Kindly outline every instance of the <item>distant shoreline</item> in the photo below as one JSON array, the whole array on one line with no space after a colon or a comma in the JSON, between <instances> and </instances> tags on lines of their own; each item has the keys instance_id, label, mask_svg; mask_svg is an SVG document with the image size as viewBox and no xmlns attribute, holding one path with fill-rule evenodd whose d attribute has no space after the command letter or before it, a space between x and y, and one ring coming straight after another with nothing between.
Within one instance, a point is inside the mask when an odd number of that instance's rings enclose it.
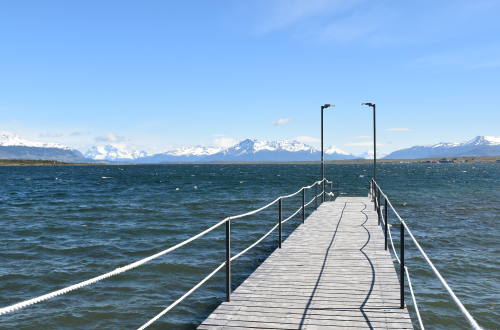
<instances>
[{"instance_id":1,"label":"distant shoreline","mask_svg":"<svg viewBox=\"0 0 500 330\"><path fill-rule=\"evenodd\" d=\"M150 163L119 163L115 162L105 163L101 162L97 163L74 163L50 160L32 160L0 159L0 166L87 166L118 165L122 166L147 165L208 165L215 164L228 165L235 164L235 165L254 164L320 164L322 161L288 161L284 162L274 161L223 161L201 162L172 162ZM466 163L473 164L478 162L483 163L500 163L500 156L472 156L468 157L447 157L412 159L377 159L377 163L382 164L407 163L424 163L435 162L446 159L451 160L451 163ZM374 159L351 159L347 160L331 160L323 162L326 164L372 164Z\"/></svg>"}]
</instances>

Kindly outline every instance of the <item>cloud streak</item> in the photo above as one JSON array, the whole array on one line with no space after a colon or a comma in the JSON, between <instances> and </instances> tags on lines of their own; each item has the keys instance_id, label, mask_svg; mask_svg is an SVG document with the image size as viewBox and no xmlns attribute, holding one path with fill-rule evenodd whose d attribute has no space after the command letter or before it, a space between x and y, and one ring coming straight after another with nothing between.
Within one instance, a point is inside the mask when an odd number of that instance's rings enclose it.
<instances>
[{"instance_id":1,"label":"cloud streak","mask_svg":"<svg viewBox=\"0 0 500 330\"><path fill-rule=\"evenodd\" d=\"M373 142L356 142L352 143L348 143L344 145L348 146L373 146ZM376 145L379 146L384 146L384 144L377 143Z\"/></svg>"},{"instance_id":2,"label":"cloud streak","mask_svg":"<svg viewBox=\"0 0 500 330\"><path fill-rule=\"evenodd\" d=\"M406 128L391 128L387 129L387 131L411 131L414 129Z\"/></svg>"},{"instance_id":3,"label":"cloud streak","mask_svg":"<svg viewBox=\"0 0 500 330\"><path fill-rule=\"evenodd\" d=\"M282 118L277 121L273 121L271 124L271 126L275 126L284 125L290 124L292 121L292 119L290 118Z\"/></svg>"},{"instance_id":4,"label":"cloud streak","mask_svg":"<svg viewBox=\"0 0 500 330\"><path fill-rule=\"evenodd\" d=\"M45 131L39 134L40 139L41 138L52 137L58 137L62 136L62 134L53 132Z\"/></svg>"},{"instance_id":5,"label":"cloud streak","mask_svg":"<svg viewBox=\"0 0 500 330\"><path fill-rule=\"evenodd\" d=\"M100 136L95 137L94 140L97 142L120 142L125 140L125 138L116 134L112 133L108 133Z\"/></svg>"},{"instance_id":6,"label":"cloud streak","mask_svg":"<svg viewBox=\"0 0 500 330\"><path fill-rule=\"evenodd\" d=\"M319 139L307 136L299 136L294 139L294 140L300 142L305 143L318 142L322 142Z\"/></svg>"},{"instance_id":7,"label":"cloud streak","mask_svg":"<svg viewBox=\"0 0 500 330\"><path fill-rule=\"evenodd\" d=\"M232 138L229 138L223 137L219 139L215 139L212 143L213 146L218 147L228 148L233 146L238 143L238 141Z\"/></svg>"}]
</instances>

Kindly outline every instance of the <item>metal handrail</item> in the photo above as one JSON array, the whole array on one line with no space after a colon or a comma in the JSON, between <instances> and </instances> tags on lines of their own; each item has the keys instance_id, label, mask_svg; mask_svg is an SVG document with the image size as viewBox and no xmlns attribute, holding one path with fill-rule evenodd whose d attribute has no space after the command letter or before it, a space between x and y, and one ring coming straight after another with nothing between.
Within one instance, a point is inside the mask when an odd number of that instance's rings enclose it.
<instances>
[{"instance_id":1,"label":"metal handrail","mask_svg":"<svg viewBox=\"0 0 500 330\"><path fill-rule=\"evenodd\" d=\"M420 252L429 265L448 292L473 329L480 330L482 329L466 309L461 302L448 285L413 235L406 223L397 212L388 198L374 179L372 179L370 183L370 196L374 199L379 217L379 223L381 215L380 206L380 196L383 196L386 203L384 224L385 228L386 250L387 248L387 229L388 225L387 212L387 206L388 204L401 223L401 242L400 246L401 250L399 259L393 245L394 252L401 266L400 267L401 274L400 278L401 282L401 308L404 308L404 276L406 267L404 263L404 229L406 229L409 235ZM421 322L420 315L419 316L419 322ZM391 237L391 245L392 243L392 235ZM418 308L416 308L417 312L418 314Z\"/></svg>"},{"instance_id":2,"label":"metal handrail","mask_svg":"<svg viewBox=\"0 0 500 330\"><path fill-rule=\"evenodd\" d=\"M225 266L227 281L226 285L227 293L227 299L229 302L231 293L230 280L231 274L230 270L232 261L236 259L254 247L269 235L277 228L279 228L279 246L281 249L282 228L282 224L295 216L302 210L303 212L303 222L305 215L305 208L315 200L317 209L317 201L323 194L331 196L334 194L323 191L318 195L317 190L318 185L328 180L324 179L316 182L309 186L303 187L296 192L290 195L280 197L268 204L258 209L242 214L228 217L202 232L176 245L151 256L137 261L131 264L118 268L113 271L50 293L9 306L0 309L0 315L12 312L13 311L66 293L97 282L104 279L124 272L137 267L145 263L175 250L191 242L226 223L226 261L220 265L211 273L185 294L141 327L139 329L143 330L182 301ZM280 205L279 212L279 223L274 226L271 230L254 243L235 256L230 257L230 221L258 213L276 203L277 201ZM283 221L282 218L282 200L295 196L302 191L302 206L291 216ZM316 187L316 192L314 197L309 203L305 204L305 190Z\"/></svg>"}]
</instances>

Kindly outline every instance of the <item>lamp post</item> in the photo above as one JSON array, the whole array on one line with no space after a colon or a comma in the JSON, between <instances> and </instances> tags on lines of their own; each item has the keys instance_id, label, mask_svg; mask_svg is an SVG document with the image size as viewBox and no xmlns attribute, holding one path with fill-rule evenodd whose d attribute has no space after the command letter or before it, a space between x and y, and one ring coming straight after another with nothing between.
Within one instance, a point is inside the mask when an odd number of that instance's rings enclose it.
<instances>
[{"instance_id":1,"label":"lamp post","mask_svg":"<svg viewBox=\"0 0 500 330\"><path fill-rule=\"evenodd\" d=\"M322 202L326 201L325 200L325 185L324 178L325 180L324 171L324 157L323 128L323 110L326 108L330 107L334 107L334 105L326 104L323 106L321 106L321 156L322 176Z\"/></svg>"},{"instance_id":2,"label":"lamp post","mask_svg":"<svg viewBox=\"0 0 500 330\"><path fill-rule=\"evenodd\" d=\"M372 107L373 109L373 125L374 143L374 178L375 182L377 181L376 176L376 105L371 103L364 103L361 105L366 105Z\"/></svg>"}]
</instances>

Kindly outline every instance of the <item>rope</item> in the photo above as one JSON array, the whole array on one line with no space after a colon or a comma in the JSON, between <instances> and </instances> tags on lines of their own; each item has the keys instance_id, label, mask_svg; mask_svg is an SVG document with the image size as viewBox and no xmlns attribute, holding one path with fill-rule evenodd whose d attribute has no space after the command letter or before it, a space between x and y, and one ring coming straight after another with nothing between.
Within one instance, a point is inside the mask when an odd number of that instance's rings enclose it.
<instances>
[{"instance_id":1,"label":"rope","mask_svg":"<svg viewBox=\"0 0 500 330\"><path fill-rule=\"evenodd\" d=\"M236 219L251 215L261 211L274 204L281 198L288 198L296 195L303 189L309 189L322 182L327 179L324 179L316 182L310 186L304 187L299 190L294 194L278 198L272 202L256 210L244 214L228 217L211 227L195 236L188 239L174 246L149 257L137 261L126 266L117 268L110 272L70 286L50 293L9 306L0 309L0 315L8 313L25 307L69 292L89 285L110 277L127 271L137 267L145 263L168 253L177 249L215 229L229 220Z\"/></svg>"},{"instance_id":2,"label":"rope","mask_svg":"<svg viewBox=\"0 0 500 330\"><path fill-rule=\"evenodd\" d=\"M295 213L286 219L282 221L282 224L286 222L298 214L302 209L302 207L300 207Z\"/></svg>"},{"instance_id":3,"label":"rope","mask_svg":"<svg viewBox=\"0 0 500 330\"><path fill-rule=\"evenodd\" d=\"M416 300L414 294L410 278L408 270L406 266L405 267L405 271L409 285L410 290L415 308L416 313L418 318L421 330L425 330L423 325L419 311Z\"/></svg>"},{"instance_id":4,"label":"rope","mask_svg":"<svg viewBox=\"0 0 500 330\"><path fill-rule=\"evenodd\" d=\"M214 275L223 267L226 265L226 261L219 266L211 273L200 282L198 284L185 294L160 313L153 318L138 329L138 330L142 330L146 328L165 314L183 300L187 297L198 288Z\"/></svg>"},{"instance_id":5,"label":"rope","mask_svg":"<svg viewBox=\"0 0 500 330\"><path fill-rule=\"evenodd\" d=\"M52 298L97 282L104 279L124 272L137 267L149 261L175 250L188 243L202 236L221 225L231 218L226 218L215 225L197 235L174 246L149 257L145 258L123 267L118 268L113 271L76 284L63 289L59 290L28 300L6 307L0 309L0 315L5 314L24 307Z\"/></svg>"},{"instance_id":6,"label":"rope","mask_svg":"<svg viewBox=\"0 0 500 330\"><path fill-rule=\"evenodd\" d=\"M391 227L390 224L387 231L389 234L389 236L392 248L395 256L399 264L401 264L400 259L399 259L395 249L391 233L390 228ZM385 219L383 214L381 211L381 217L382 221L384 224L384 226L389 225L386 223L386 219Z\"/></svg>"},{"instance_id":7,"label":"rope","mask_svg":"<svg viewBox=\"0 0 500 330\"><path fill-rule=\"evenodd\" d=\"M470 324L474 329L480 330L482 329L473 318L453 292L444 279L423 250L418 242L413 235L403 219L400 216L395 209L390 201L387 197L383 192L378 184L374 180L373 182L378 188L380 192L388 202L392 210L398 218L403 226L405 227L413 241L421 253L422 255L448 292L454 301L466 318Z\"/></svg>"},{"instance_id":8,"label":"rope","mask_svg":"<svg viewBox=\"0 0 500 330\"><path fill-rule=\"evenodd\" d=\"M303 188L304 190L306 187L299 189L298 191L290 195L280 197L283 199L289 198L294 196L301 192Z\"/></svg>"},{"instance_id":9,"label":"rope","mask_svg":"<svg viewBox=\"0 0 500 330\"><path fill-rule=\"evenodd\" d=\"M309 205L314 201L315 201L315 197L314 196L311 200L311 201L304 205L304 207L308 206Z\"/></svg>"},{"instance_id":10,"label":"rope","mask_svg":"<svg viewBox=\"0 0 500 330\"><path fill-rule=\"evenodd\" d=\"M388 230L389 235L392 248L395 256L399 264L401 264L401 262L395 249L394 244L392 237L392 235L390 229L391 228L389 225Z\"/></svg>"},{"instance_id":11,"label":"rope","mask_svg":"<svg viewBox=\"0 0 500 330\"><path fill-rule=\"evenodd\" d=\"M236 259L248 251L259 243L275 230L279 225L280 224L276 224L272 229L257 241L250 246L249 247L238 254L232 257L231 260L232 261Z\"/></svg>"}]
</instances>

